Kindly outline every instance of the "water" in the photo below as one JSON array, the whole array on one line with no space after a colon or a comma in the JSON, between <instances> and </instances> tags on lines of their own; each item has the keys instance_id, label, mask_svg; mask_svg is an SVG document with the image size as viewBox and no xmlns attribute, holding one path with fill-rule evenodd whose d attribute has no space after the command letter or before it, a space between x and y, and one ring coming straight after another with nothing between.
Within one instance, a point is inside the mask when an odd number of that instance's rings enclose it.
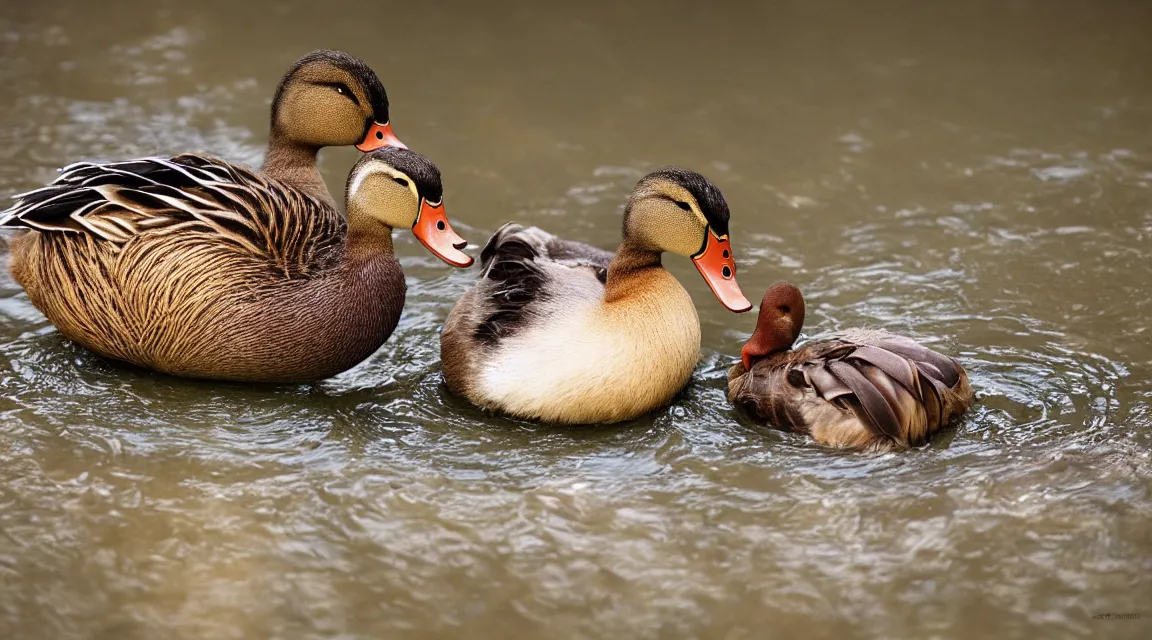
<instances>
[{"instance_id":1,"label":"water","mask_svg":"<svg viewBox=\"0 0 1152 640\"><path fill-rule=\"evenodd\" d=\"M704 345L697 376L675 405L650 417L610 428L549 428L487 416L446 393L438 371L438 327L476 273L449 270L404 232L396 243L411 287L400 329L368 363L317 386L267 388L183 381L112 364L62 340L6 275L0 276L0 638L687 637L1148 637L1152 629L1152 258L1152 39L1152 9L1132 2L776 3L539 3L308 4L294 1L73 3L56 0L0 5L0 197L37 187L71 161L207 149L238 162L259 162L274 84L296 56L323 45L364 56L389 88L397 135L440 165L453 224L475 244L509 218L611 248L618 240L622 203L641 174L668 163L694 167L714 179L729 199L740 282L751 299L780 278L797 283L810 299L807 334L858 325L907 333L960 358L981 401L961 423L921 451L881 456L839 454L743 421L725 404L724 375L755 320L723 311L685 259L666 261L698 301ZM337 193L356 152L328 150L321 166ZM1139 620L1096 619L1107 613L1140 613Z\"/></svg>"}]
</instances>

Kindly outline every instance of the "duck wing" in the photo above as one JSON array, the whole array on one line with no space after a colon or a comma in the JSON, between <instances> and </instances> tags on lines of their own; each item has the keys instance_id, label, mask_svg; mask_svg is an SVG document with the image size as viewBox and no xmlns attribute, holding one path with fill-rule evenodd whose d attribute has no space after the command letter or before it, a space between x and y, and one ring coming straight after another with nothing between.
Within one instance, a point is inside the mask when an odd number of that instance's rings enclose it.
<instances>
[{"instance_id":1,"label":"duck wing","mask_svg":"<svg viewBox=\"0 0 1152 640\"><path fill-rule=\"evenodd\" d=\"M823 399L840 403L853 411L864 426L874 434L903 447L919 445L969 407L974 399L963 370L956 361L904 337L878 332L861 333L854 336L841 337L808 345L810 356L796 367L803 376L793 377L812 387Z\"/></svg>"},{"instance_id":2,"label":"duck wing","mask_svg":"<svg viewBox=\"0 0 1152 640\"><path fill-rule=\"evenodd\" d=\"M486 298L482 317L473 331L475 339L486 345L493 345L513 334L524 325L532 314L532 308L550 297L550 284L555 284L557 266L583 271L590 270L603 285L612 253L582 243L561 239L538 228L508 223L496 231L486 244L481 253L482 272L480 286Z\"/></svg>"},{"instance_id":3,"label":"duck wing","mask_svg":"<svg viewBox=\"0 0 1152 640\"><path fill-rule=\"evenodd\" d=\"M962 368L952 359L906 338L880 332L859 332L807 344L801 349L766 358L754 364L750 373L738 363L729 374L729 399L754 408L757 416L778 426L812 434L817 440L850 443L904 447L919 445L969 407L975 399Z\"/></svg>"},{"instance_id":4,"label":"duck wing","mask_svg":"<svg viewBox=\"0 0 1152 640\"><path fill-rule=\"evenodd\" d=\"M248 169L206 156L185 154L170 158L148 158L105 164L82 162L65 167L57 179L41 189L15 196L16 204L0 214L0 227L25 227L50 235L86 237L117 250L135 239L179 236L184 240L194 236L206 243L231 247L270 264L289 277L305 276L313 269L329 266L337 258L346 226L343 216L330 206L286 184L261 177Z\"/></svg>"}]
</instances>

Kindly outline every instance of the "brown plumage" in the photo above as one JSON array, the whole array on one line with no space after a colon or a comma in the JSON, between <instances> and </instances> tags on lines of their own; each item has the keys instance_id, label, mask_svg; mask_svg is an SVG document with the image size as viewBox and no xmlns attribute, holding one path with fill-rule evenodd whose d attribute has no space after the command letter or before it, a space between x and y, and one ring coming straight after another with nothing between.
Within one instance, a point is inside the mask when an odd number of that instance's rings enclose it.
<instances>
[{"instance_id":1,"label":"brown plumage","mask_svg":"<svg viewBox=\"0 0 1152 640\"><path fill-rule=\"evenodd\" d=\"M763 299L755 332L742 351L742 359L728 373L728 399L760 420L783 429L809 434L820 444L841 448L878 451L918 446L963 413L975 400L964 370L953 360L907 338L880 331L856 330L791 349L804 323L804 300L798 288L783 282L770 288Z\"/></svg>"},{"instance_id":2,"label":"brown plumage","mask_svg":"<svg viewBox=\"0 0 1152 640\"><path fill-rule=\"evenodd\" d=\"M631 419L667 404L688 383L699 355L700 325L691 297L661 263L661 254L669 252L691 257L722 303L734 312L752 308L738 289L728 235L729 210L719 190L698 173L676 168L653 172L639 182L625 210L623 241L615 254L578 242L563 240L538 229L509 224L496 231L482 252L483 271L479 280L455 305L440 336L444 376L450 389L478 405L526 419L565 424L608 423Z\"/></svg>"},{"instance_id":3,"label":"brown plumage","mask_svg":"<svg viewBox=\"0 0 1152 640\"><path fill-rule=\"evenodd\" d=\"M289 69L275 91L267 155L260 174L210 157L192 154L105 164L79 163L66 168L52 185L18 197L15 206L0 214L0 226L25 230L11 241L11 271L36 306L67 337L103 355L161 371L186 376L239 380L289 381L316 379L348 368L367 355L392 331L404 299L403 279L379 220L365 212L360 221L347 220L336 208L315 163L321 147L355 145L363 151L402 145L391 132L387 94L379 79L364 62L342 51L318 50L304 56ZM381 159L418 168L431 163L401 155ZM390 206L404 212L421 210L419 203L395 201ZM439 200L439 175L434 199Z\"/></svg>"},{"instance_id":4,"label":"brown plumage","mask_svg":"<svg viewBox=\"0 0 1152 640\"><path fill-rule=\"evenodd\" d=\"M442 218L440 174L431 163L414 152L392 147L371 152L356 165L349 177L347 218L326 201L286 183L198 154L100 165L84 163L68 167L52 185L19 197L18 205L0 217L0 225L34 229L13 242L12 272L35 304L65 336L104 356L175 375L228 380L287 382L318 380L352 367L376 350L396 327L405 296L404 277L392 251L391 228L423 228ZM444 244L461 244L444 219L445 230L418 231L422 241L447 260L466 265L471 260Z\"/></svg>"}]
</instances>

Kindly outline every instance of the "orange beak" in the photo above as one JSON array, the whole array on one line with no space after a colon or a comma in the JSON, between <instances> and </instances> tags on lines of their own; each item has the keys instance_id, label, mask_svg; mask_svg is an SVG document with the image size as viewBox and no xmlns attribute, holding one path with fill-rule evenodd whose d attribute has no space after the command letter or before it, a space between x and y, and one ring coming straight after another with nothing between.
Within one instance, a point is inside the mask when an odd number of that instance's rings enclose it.
<instances>
[{"instance_id":1,"label":"orange beak","mask_svg":"<svg viewBox=\"0 0 1152 640\"><path fill-rule=\"evenodd\" d=\"M755 354L750 342L744 345L741 350L741 360L746 372L751 370L753 357L756 357L763 354Z\"/></svg>"},{"instance_id":2,"label":"orange beak","mask_svg":"<svg viewBox=\"0 0 1152 640\"><path fill-rule=\"evenodd\" d=\"M389 146L398 147L404 149L408 148L394 135L390 123L386 123L382 124L374 122L369 128L364 139L360 144L356 145L357 149L363 152L369 152L384 147Z\"/></svg>"},{"instance_id":3,"label":"orange beak","mask_svg":"<svg viewBox=\"0 0 1152 640\"><path fill-rule=\"evenodd\" d=\"M434 254L452 266L461 267L469 267L474 259L460 250L467 246L466 241L454 232L446 216L442 202L434 206L422 199L419 213L412 229L415 236Z\"/></svg>"},{"instance_id":4,"label":"orange beak","mask_svg":"<svg viewBox=\"0 0 1152 640\"><path fill-rule=\"evenodd\" d=\"M753 306L742 293L735 279L736 266L731 251L731 246L727 236L719 238L708 228L705 232L706 237L704 247L692 260L718 300L729 310L739 313L749 311Z\"/></svg>"}]
</instances>

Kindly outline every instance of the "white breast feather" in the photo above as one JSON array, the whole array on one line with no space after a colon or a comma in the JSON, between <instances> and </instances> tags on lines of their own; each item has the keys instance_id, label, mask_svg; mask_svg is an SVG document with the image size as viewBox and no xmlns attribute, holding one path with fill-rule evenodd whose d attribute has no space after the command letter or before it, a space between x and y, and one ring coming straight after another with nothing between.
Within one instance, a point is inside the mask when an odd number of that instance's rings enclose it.
<instances>
[{"instance_id":1,"label":"white breast feather","mask_svg":"<svg viewBox=\"0 0 1152 640\"><path fill-rule=\"evenodd\" d=\"M636 417L668 401L689 379L699 354L699 323L691 299L670 274L671 286L636 307L605 312L602 286L592 278L595 288L569 277L567 294L540 306L537 316L519 333L504 340L482 368L478 390L489 405L520 417L558 422L609 422Z\"/></svg>"}]
</instances>

